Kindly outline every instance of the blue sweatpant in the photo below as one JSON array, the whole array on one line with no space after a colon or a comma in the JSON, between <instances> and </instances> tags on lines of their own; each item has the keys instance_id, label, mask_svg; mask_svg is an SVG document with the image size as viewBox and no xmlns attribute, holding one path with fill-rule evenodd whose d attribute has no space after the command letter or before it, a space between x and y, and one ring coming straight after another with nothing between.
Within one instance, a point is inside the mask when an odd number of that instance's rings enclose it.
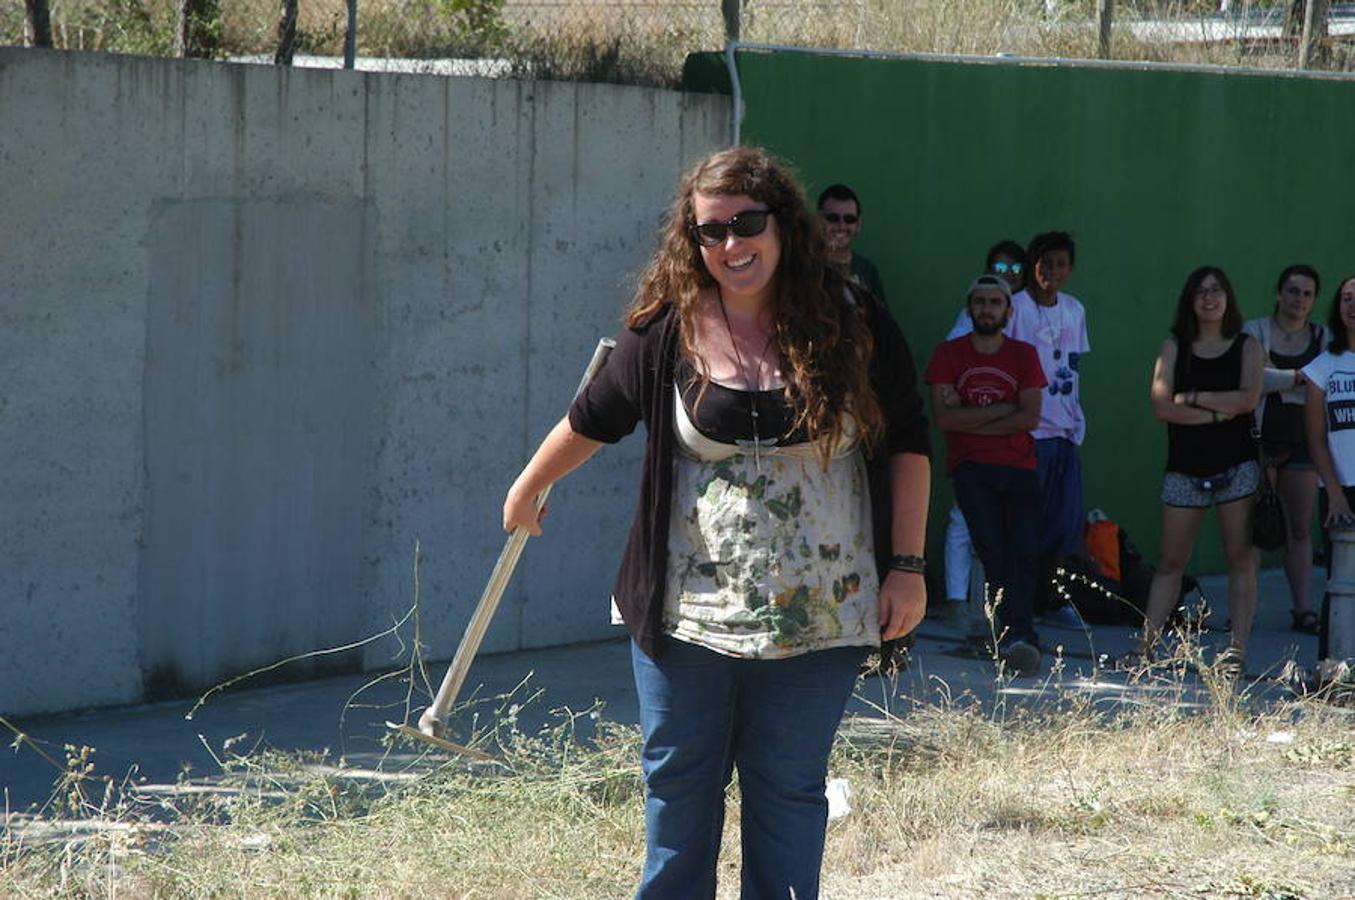
<instances>
[{"instance_id":1,"label":"blue sweatpant","mask_svg":"<svg viewBox=\"0 0 1355 900\"><path fill-rule=\"evenodd\" d=\"M1063 437L1036 440L1037 472L1042 493L1041 516L1040 554L1042 558L1085 556L1083 533L1085 517L1080 459L1077 446Z\"/></svg>"}]
</instances>

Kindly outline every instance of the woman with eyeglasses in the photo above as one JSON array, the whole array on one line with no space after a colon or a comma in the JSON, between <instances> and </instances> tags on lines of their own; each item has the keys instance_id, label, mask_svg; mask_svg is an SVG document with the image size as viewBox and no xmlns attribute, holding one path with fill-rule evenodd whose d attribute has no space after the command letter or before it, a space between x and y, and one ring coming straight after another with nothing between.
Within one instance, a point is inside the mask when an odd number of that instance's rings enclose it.
<instances>
[{"instance_id":1,"label":"woman with eyeglasses","mask_svg":"<svg viewBox=\"0 0 1355 900\"><path fill-rule=\"evenodd\" d=\"M614 609L630 633L644 747L646 856L638 895L645 898L714 896L727 783L737 769L742 799L742 897L817 897L827 811L824 793L828 752L862 662L870 649L912 630L925 611L923 547L930 475L927 427L910 352L890 314L827 263L823 233L787 168L762 150L743 147L715 153L686 173L610 357L515 481L504 503L503 526L541 533L533 497L643 421L647 434L638 506L615 586Z\"/></svg>"},{"instance_id":2,"label":"woman with eyeglasses","mask_svg":"<svg viewBox=\"0 0 1355 900\"><path fill-rule=\"evenodd\" d=\"M1154 416L1168 424L1168 457L1161 492L1163 506L1161 557L1150 588L1142 642L1132 661L1152 661L1163 626L1179 595L1182 577L1207 509L1216 508L1228 570L1228 602L1231 621L1230 645L1215 661L1230 675L1242 672L1257 596L1256 554L1250 536L1250 510L1261 476L1251 432L1251 415L1261 394L1263 359L1260 343L1241 331L1243 322L1231 284L1222 269L1206 265L1190 273L1180 293L1170 336L1164 341L1154 367L1150 395Z\"/></svg>"},{"instance_id":3,"label":"woman with eyeglasses","mask_svg":"<svg viewBox=\"0 0 1355 900\"><path fill-rule=\"evenodd\" d=\"M1313 557L1310 527L1317 490L1317 478L1304 427L1305 379L1301 369L1320 354L1328 341L1323 325L1308 321L1320 283L1318 272L1310 265L1296 264L1284 268L1277 281L1275 306L1271 315L1248 321L1243 329L1259 341L1266 356L1263 385L1263 400L1254 417L1259 430L1267 469L1265 476L1272 479L1284 512L1287 528L1284 566L1291 594L1291 625L1293 630L1311 634L1318 632L1318 617L1311 604L1310 594Z\"/></svg>"}]
</instances>

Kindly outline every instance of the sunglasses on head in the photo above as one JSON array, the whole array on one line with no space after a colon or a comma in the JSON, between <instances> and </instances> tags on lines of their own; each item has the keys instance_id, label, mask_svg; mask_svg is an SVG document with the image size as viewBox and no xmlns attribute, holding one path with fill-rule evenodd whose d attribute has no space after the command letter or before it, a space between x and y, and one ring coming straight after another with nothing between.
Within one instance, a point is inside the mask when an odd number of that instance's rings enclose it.
<instances>
[{"instance_id":1,"label":"sunglasses on head","mask_svg":"<svg viewBox=\"0 0 1355 900\"><path fill-rule=\"evenodd\" d=\"M768 218L774 211L767 209L745 210L725 221L712 221L691 224L690 229L693 239L702 246L716 246L724 243L730 231L738 237L752 237L760 234L765 230Z\"/></svg>"},{"instance_id":2,"label":"sunglasses on head","mask_svg":"<svg viewBox=\"0 0 1355 900\"><path fill-rule=\"evenodd\" d=\"M1011 274L1018 275L1022 273L1024 269L1024 264L1020 262L1016 262L996 261L991 268L997 274L1002 275Z\"/></svg>"},{"instance_id":3,"label":"sunglasses on head","mask_svg":"<svg viewBox=\"0 0 1355 900\"><path fill-rule=\"evenodd\" d=\"M833 224L842 223L849 225L856 224L859 220L859 216L854 214L842 214L830 212L820 213L826 221Z\"/></svg>"}]
</instances>

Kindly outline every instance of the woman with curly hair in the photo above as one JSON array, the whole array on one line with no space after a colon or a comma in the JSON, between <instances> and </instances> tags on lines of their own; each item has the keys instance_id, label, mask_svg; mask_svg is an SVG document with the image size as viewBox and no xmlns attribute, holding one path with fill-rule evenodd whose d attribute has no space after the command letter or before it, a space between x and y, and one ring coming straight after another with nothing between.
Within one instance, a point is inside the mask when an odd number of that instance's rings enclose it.
<instances>
[{"instance_id":1,"label":"woman with curly hair","mask_svg":"<svg viewBox=\"0 0 1355 900\"><path fill-rule=\"evenodd\" d=\"M870 649L913 629L926 609L922 554L930 475L927 429L911 355L888 311L856 292L829 266L820 227L786 166L757 148L736 148L713 154L686 173L610 357L515 481L504 504L504 526L541 534L535 496L643 420L647 434L639 501L613 594L614 610L629 630L644 745L646 852L639 897L713 897L727 786L736 768L742 793L743 897L817 897L827 812L824 790L829 749L861 664Z\"/></svg>"}]
</instances>

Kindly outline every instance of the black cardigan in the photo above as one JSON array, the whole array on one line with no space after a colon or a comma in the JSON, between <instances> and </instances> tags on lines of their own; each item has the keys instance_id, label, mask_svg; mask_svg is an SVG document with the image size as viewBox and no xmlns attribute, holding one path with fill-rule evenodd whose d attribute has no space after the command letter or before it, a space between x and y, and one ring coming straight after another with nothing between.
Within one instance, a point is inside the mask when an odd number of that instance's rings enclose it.
<instances>
[{"instance_id":1,"label":"black cardigan","mask_svg":"<svg viewBox=\"0 0 1355 900\"><path fill-rule=\"evenodd\" d=\"M674 373L679 355L679 320L667 304L643 324L621 331L614 349L592 381L569 408L569 423L575 432L593 440L613 444L632 432L640 419L646 424L647 436L640 495L614 588L614 599L631 636L648 656L659 657L663 644L662 625L675 442L674 415ZM885 435L866 455L877 567L883 579L891 553L892 505L889 475L889 457L905 452L930 456L929 433L912 355L896 322L884 306L866 295L857 297L869 314L875 345L869 376L886 418Z\"/></svg>"}]
</instances>

